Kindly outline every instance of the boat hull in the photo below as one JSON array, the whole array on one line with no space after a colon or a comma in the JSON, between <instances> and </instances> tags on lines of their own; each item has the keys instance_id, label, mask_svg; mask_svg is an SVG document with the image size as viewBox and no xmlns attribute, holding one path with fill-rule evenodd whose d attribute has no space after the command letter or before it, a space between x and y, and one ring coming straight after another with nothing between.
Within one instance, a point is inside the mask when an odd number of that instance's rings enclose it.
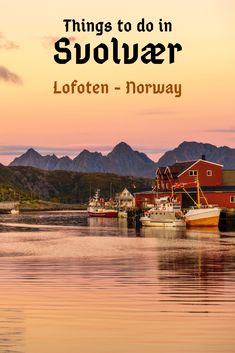
<instances>
[{"instance_id":1,"label":"boat hull","mask_svg":"<svg viewBox=\"0 0 235 353\"><path fill-rule=\"evenodd\" d=\"M218 227L219 221L219 217L217 216L213 217L209 217L201 219L187 220L186 219L186 223L187 227Z\"/></svg>"},{"instance_id":2,"label":"boat hull","mask_svg":"<svg viewBox=\"0 0 235 353\"><path fill-rule=\"evenodd\" d=\"M178 220L166 222L163 222L152 220L148 217L141 217L140 220L143 226L148 227L152 227L167 228L184 227L186 227L186 223L182 220Z\"/></svg>"},{"instance_id":3,"label":"boat hull","mask_svg":"<svg viewBox=\"0 0 235 353\"><path fill-rule=\"evenodd\" d=\"M218 208L209 208L207 209L197 209L191 210L185 215L185 219L187 227L218 227L219 223L220 213L220 209Z\"/></svg>"},{"instance_id":4,"label":"boat hull","mask_svg":"<svg viewBox=\"0 0 235 353\"><path fill-rule=\"evenodd\" d=\"M128 217L127 212L125 211L119 211L118 213L118 217L121 218L127 219Z\"/></svg>"},{"instance_id":5,"label":"boat hull","mask_svg":"<svg viewBox=\"0 0 235 353\"><path fill-rule=\"evenodd\" d=\"M88 212L89 217L96 217L111 218L118 218L118 212L114 211L104 211L100 212Z\"/></svg>"}]
</instances>

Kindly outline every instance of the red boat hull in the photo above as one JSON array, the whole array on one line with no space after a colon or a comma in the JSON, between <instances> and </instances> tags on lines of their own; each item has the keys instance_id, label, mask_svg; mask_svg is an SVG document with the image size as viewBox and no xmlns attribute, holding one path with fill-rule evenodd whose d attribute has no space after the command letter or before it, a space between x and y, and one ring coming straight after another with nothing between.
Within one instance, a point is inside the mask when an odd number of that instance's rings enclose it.
<instances>
[{"instance_id":1,"label":"red boat hull","mask_svg":"<svg viewBox=\"0 0 235 353\"><path fill-rule=\"evenodd\" d=\"M111 218L118 218L118 212L114 211L110 212L91 212L87 213L89 214L89 217L96 217Z\"/></svg>"}]
</instances>

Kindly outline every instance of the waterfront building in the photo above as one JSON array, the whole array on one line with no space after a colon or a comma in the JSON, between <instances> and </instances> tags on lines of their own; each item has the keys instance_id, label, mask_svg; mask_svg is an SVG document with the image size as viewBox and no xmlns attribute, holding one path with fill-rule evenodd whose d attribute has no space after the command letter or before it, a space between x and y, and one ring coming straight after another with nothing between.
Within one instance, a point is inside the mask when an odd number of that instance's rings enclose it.
<instances>
[{"instance_id":1,"label":"waterfront building","mask_svg":"<svg viewBox=\"0 0 235 353\"><path fill-rule=\"evenodd\" d=\"M135 206L141 208L146 208L146 205L150 204L154 204L157 198L172 195L172 189L174 192L175 196L181 204L182 208L187 208L193 205L193 199L196 200L197 196L197 189L194 181L198 178L202 190L206 198L207 199L202 198L201 203L206 205L206 200L207 200L209 204L218 206L224 208L235 208L235 171L228 171L223 169L223 165L206 160L204 155L202 158L197 160L176 162L175 164L168 166L156 168L155 188L143 191L138 191L134 193L135 197Z\"/></svg>"}]
</instances>

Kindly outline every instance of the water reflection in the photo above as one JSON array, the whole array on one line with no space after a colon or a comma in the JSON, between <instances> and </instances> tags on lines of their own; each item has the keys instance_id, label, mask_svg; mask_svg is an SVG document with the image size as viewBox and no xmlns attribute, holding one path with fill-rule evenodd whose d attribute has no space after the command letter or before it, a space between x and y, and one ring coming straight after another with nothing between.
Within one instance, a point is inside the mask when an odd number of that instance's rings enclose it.
<instances>
[{"instance_id":1,"label":"water reflection","mask_svg":"<svg viewBox=\"0 0 235 353\"><path fill-rule=\"evenodd\" d=\"M0 309L0 352L7 353L23 353L23 348L25 331L24 324L24 316L22 311L12 308L6 309Z\"/></svg>"},{"instance_id":2,"label":"water reflection","mask_svg":"<svg viewBox=\"0 0 235 353\"><path fill-rule=\"evenodd\" d=\"M25 213L17 215L0 215L0 223L10 223L40 225L48 225L53 224L51 225L72 226L81 226L79 225L88 226L88 220L86 212L82 212L78 211L79 212L49 212L39 213L41 212L35 213Z\"/></svg>"},{"instance_id":3,"label":"water reflection","mask_svg":"<svg viewBox=\"0 0 235 353\"><path fill-rule=\"evenodd\" d=\"M1 324L0 329L0 351L6 352L31 353L51 352L62 353L111 353L144 353L166 352L187 353L232 352L235 345L235 339L231 333L235 328L235 238L221 238L218 231L142 228L138 230L127 226L126 220L108 219L88 219L83 215L79 215L71 214L57 214L25 215L13 218L6 216L4 220L5 224L19 222L24 228L20 229L9 227L8 231L0 233L0 276L1 280L0 303ZM43 339L43 350L39 343ZM26 232L28 222L30 231ZM27 348L22 349L24 341Z\"/></svg>"},{"instance_id":4,"label":"water reflection","mask_svg":"<svg viewBox=\"0 0 235 353\"><path fill-rule=\"evenodd\" d=\"M140 232L143 237L149 238L149 237L170 239L185 238L187 237L187 234L185 229L179 228L167 228L149 227L142 227L144 228L140 228Z\"/></svg>"}]
</instances>

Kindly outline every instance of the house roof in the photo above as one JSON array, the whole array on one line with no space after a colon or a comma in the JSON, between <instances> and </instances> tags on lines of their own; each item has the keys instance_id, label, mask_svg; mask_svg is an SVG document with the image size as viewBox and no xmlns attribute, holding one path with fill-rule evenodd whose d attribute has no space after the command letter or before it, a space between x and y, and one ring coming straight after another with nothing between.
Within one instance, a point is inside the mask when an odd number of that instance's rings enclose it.
<instances>
[{"instance_id":1,"label":"house roof","mask_svg":"<svg viewBox=\"0 0 235 353\"><path fill-rule=\"evenodd\" d=\"M174 164L168 167L169 170L173 177L181 174L186 170L196 163L198 161L194 160L193 161L189 161L177 162Z\"/></svg>"},{"instance_id":2,"label":"house roof","mask_svg":"<svg viewBox=\"0 0 235 353\"><path fill-rule=\"evenodd\" d=\"M129 192L133 195L140 193L146 193L153 192L153 188L151 187L146 187L144 188L127 188Z\"/></svg>"},{"instance_id":3,"label":"house roof","mask_svg":"<svg viewBox=\"0 0 235 353\"><path fill-rule=\"evenodd\" d=\"M212 164L218 166L222 168L223 166L223 165L209 161L201 159L195 161L180 173L177 175L179 176L186 172L188 170L199 162L203 162L208 164Z\"/></svg>"},{"instance_id":4,"label":"house roof","mask_svg":"<svg viewBox=\"0 0 235 353\"><path fill-rule=\"evenodd\" d=\"M157 169L161 171L160 172L165 174L168 169L169 171L172 176L173 177L177 177L181 175L188 170L193 166L199 162L201 161L207 163L223 167L223 165L219 164L209 161L201 159L197 159L199 160L185 161L177 162L170 166L164 167L160 167Z\"/></svg>"},{"instance_id":5,"label":"house roof","mask_svg":"<svg viewBox=\"0 0 235 353\"><path fill-rule=\"evenodd\" d=\"M168 169L169 171L172 176L176 176L181 173L186 169L188 168L196 162L195 160L193 161L176 162L175 164L174 164L170 166L164 167L160 167L156 170L158 171L159 170L161 174L165 174Z\"/></svg>"},{"instance_id":6,"label":"house roof","mask_svg":"<svg viewBox=\"0 0 235 353\"><path fill-rule=\"evenodd\" d=\"M160 171L160 172L162 175L165 171L166 167L158 167L157 171L156 172Z\"/></svg>"}]
</instances>

